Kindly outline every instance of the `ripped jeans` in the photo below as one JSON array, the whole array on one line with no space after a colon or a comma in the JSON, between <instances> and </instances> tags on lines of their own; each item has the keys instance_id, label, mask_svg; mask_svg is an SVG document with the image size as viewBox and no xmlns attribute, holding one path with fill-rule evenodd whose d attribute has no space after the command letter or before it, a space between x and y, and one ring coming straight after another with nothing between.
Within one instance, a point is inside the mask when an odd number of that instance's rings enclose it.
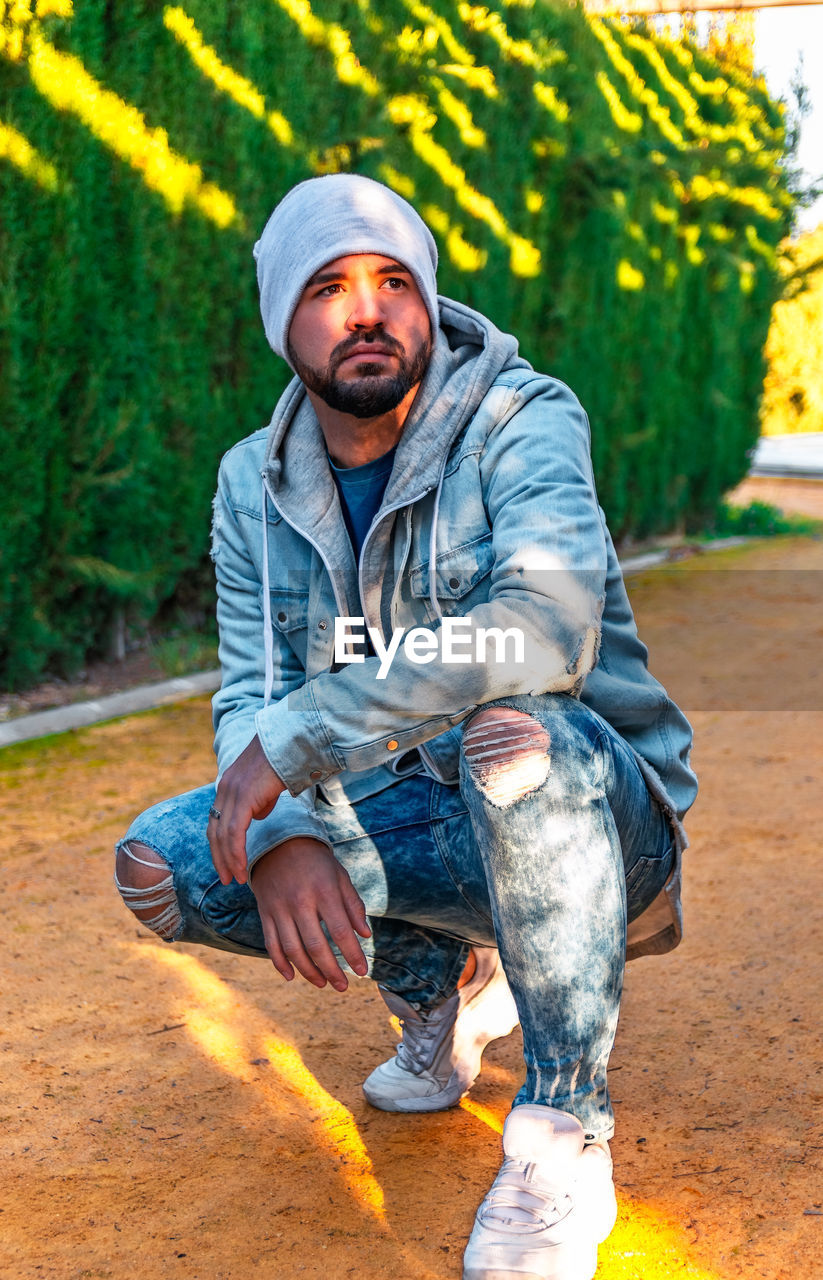
<instances>
[{"instance_id":1,"label":"ripped jeans","mask_svg":"<svg viewBox=\"0 0 823 1280\"><path fill-rule=\"evenodd\" d=\"M670 824L649 792L632 750L602 718L568 695L537 695L503 699L480 709L466 725L459 788L446 786L418 773L352 806L316 802L330 843L365 904L374 935L363 941L370 976L420 1009L436 1005L454 991L472 945L497 946L518 1009L523 1033L526 1078L513 1103L544 1103L578 1116L589 1140L610 1137L614 1129L606 1075L621 999L627 922L644 911L666 882L674 860ZM169 874L151 889L126 889L126 900L162 936L258 956L267 955L253 891L248 885L220 885L206 838L207 814L216 789L207 786L152 807L134 822L118 848L120 858L141 857L135 843L159 854Z\"/></svg>"}]
</instances>

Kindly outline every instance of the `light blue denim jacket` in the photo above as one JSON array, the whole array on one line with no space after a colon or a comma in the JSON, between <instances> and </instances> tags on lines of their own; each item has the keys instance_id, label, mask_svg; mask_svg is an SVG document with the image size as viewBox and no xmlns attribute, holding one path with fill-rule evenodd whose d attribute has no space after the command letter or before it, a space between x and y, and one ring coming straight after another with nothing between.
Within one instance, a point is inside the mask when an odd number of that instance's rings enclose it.
<instances>
[{"instance_id":1,"label":"light blue denim jacket","mask_svg":"<svg viewBox=\"0 0 823 1280\"><path fill-rule=\"evenodd\" d=\"M221 774L257 733L270 764L288 787L267 819L252 824L247 843L249 864L290 835L309 835L328 843L313 804L317 786L331 803L357 800L421 766L439 781L456 785L462 722L475 707L494 699L523 693L560 692L578 697L617 729L635 751L650 787L671 817L678 852L686 845L680 821L697 793L689 763L691 732L686 719L649 672L593 480L588 420L567 386L535 371L517 355L517 341L465 306L440 298L441 322L427 373L405 425L383 500L356 565L317 421L300 379L294 379L277 404L271 425L236 445L223 459L214 509L213 550L217 578L222 686L214 698L215 744ZM388 641L395 627L438 629L444 615L471 618L471 628L518 628L525 638L522 663L487 653L486 661L414 663L401 645L384 679L377 679L378 657L334 665L334 617L362 617ZM667 950L680 938L679 864L663 896L633 925L628 954Z\"/></svg>"}]
</instances>

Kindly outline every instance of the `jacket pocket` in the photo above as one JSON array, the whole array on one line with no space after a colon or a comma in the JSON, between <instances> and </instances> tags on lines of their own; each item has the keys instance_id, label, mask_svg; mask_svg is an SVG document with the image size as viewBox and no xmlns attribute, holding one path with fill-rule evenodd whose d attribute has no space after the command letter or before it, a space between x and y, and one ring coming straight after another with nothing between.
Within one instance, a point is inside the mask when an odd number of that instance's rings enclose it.
<instances>
[{"instance_id":1,"label":"jacket pocket","mask_svg":"<svg viewBox=\"0 0 823 1280\"><path fill-rule=\"evenodd\" d=\"M436 562L436 593L438 598L446 600L461 600L485 577L490 573L494 563L494 555L491 533L438 555ZM425 563L413 569L410 575L410 586L412 597L427 598L430 594L429 564Z\"/></svg>"},{"instance_id":2,"label":"jacket pocket","mask_svg":"<svg viewBox=\"0 0 823 1280\"><path fill-rule=\"evenodd\" d=\"M269 592L272 626L284 634L308 626L309 600L308 595L286 591L275 588Z\"/></svg>"}]
</instances>

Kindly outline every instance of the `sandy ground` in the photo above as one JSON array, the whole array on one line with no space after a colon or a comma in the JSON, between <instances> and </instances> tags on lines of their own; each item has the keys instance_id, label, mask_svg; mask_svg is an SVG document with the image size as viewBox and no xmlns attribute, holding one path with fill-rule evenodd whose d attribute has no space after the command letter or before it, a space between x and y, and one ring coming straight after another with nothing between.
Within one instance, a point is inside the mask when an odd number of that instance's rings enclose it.
<instances>
[{"instance_id":1,"label":"sandy ground","mask_svg":"<svg viewBox=\"0 0 823 1280\"><path fill-rule=\"evenodd\" d=\"M0 1274L20 1280L157 1277L161 1280L244 1280L248 1277L457 1278L473 1214L499 1163L499 1130L523 1073L518 1033L489 1048L482 1076L461 1108L425 1118L375 1112L361 1100L360 1081L391 1049L394 1036L374 987L360 982L345 996L281 981L268 963L186 946L169 947L143 931L122 906L111 883L111 847L136 810L212 776L208 704L201 700L0 752L3 895L2 1075L4 1079ZM823 824L823 541L791 540L710 556L633 580L632 592L655 669L693 718L702 794L692 816L686 867L687 939L675 953L631 965L610 1078L618 1116L614 1151L621 1215L600 1255L599 1280L823 1278L823 1072L819 1050L823 876L819 833Z\"/></svg>"}]
</instances>

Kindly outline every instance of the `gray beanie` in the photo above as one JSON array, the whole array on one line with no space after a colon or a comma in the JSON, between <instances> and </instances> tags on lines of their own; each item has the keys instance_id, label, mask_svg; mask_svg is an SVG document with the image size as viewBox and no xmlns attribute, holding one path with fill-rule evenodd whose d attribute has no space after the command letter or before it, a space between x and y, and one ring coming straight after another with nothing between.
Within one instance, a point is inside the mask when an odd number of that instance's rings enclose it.
<instances>
[{"instance_id":1,"label":"gray beanie","mask_svg":"<svg viewBox=\"0 0 823 1280\"><path fill-rule=\"evenodd\" d=\"M287 338L293 315L307 282L323 266L341 256L374 252L396 260L410 271L417 284L429 314L434 335L439 325L436 278L437 249L430 230L409 203L383 184L357 174L332 174L304 181L292 188L276 207L254 247L262 317L267 339L273 350L288 361Z\"/></svg>"}]
</instances>

